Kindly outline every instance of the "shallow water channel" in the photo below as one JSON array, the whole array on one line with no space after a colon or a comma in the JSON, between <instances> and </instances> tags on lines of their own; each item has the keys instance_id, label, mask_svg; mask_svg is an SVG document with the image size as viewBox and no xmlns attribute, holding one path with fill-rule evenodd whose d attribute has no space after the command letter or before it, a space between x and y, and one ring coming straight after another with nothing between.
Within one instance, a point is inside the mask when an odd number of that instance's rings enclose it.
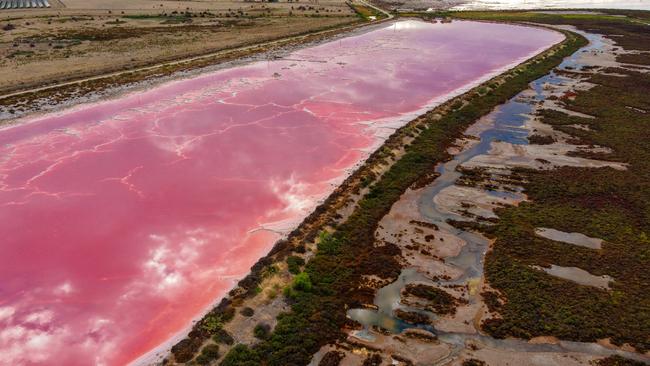
<instances>
[{"instance_id":1,"label":"shallow water channel","mask_svg":"<svg viewBox=\"0 0 650 366\"><path fill-rule=\"evenodd\" d=\"M414 268L404 268L397 280L378 290L374 302L378 309L350 309L347 316L363 325L363 330L354 332L354 336L370 341L375 340L370 330L374 325L397 335L408 328L425 329L437 335L439 340L452 345L455 350L439 364L443 364L463 349L467 340L476 340L488 347L514 351L531 352L576 352L604 356L612 354L619 354L629 358L647 361L643 356L635 353L611 350L595 343L589 343L562 341L556 344L533 344L523 340L513 339L502 340L479 334L455 333L443 332L429 325L411 324L396 317L393 311L400 309L425 313L435 320L436 315L422 310L410 308L401 303L401 292L409 283L426 283L439 286L477 284L483 276L484 257L488 246L488 240L479 234L458 229L448 224L446 220L464 221L468 219L456 214L444 212L437 207L434 199L442 190L455 184L462 175L456 169L462 164L477 156L487 153L492 142L503 141L515 144L528 144L528 130L523 126L534 109L534 104L545 99L542 88L547 84L559 85L569 80L553 71L531 83L530 88L533 92L522 92L481 119L467 131L477 128L481 130L476 135L480 141L458 154L451 160L437 166L436 170L440 175L433 183L423 189L418 201L418 209L423 220L436 225L443 231L448 231L464 240L466 244L457 256L445 258L445 263L462 270L462 276L452 281L443 280L432 282ZM566 59L558 68L562 70L578 70L587 65L581 61L581 54L601 50L604 44L602 36L588 33L578 32L589 39L590 43ZM521 198L518 192L489 191L495 198ZM470 303L476 301L477 294L470 294Z\"/></svg>"}]
</instances>

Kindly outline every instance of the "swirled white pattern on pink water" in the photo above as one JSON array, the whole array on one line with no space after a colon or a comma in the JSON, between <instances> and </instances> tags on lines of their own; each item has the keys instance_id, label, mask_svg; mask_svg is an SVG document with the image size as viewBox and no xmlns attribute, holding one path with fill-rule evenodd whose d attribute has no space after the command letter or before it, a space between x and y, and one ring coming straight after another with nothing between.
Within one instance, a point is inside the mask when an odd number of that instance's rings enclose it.
<instances>
[{"instance_id":1,"label":"swirled white pattern on pink water","mask_svg":"<svg viewBox=\"0 0 650 366\"><path fill-rule=\"evenodd\" d=\"M467 22L440 24L404 20L362 34L296 51L282 59L217 71L107 101L43 116L0 132L0 364L120 365L129 362L175 335L245 275L251 265L271 248L279 233L257 229L273 223L299 222L332 188L388 134L383 129L403 124L407 117L563 39L560 34L545 30L510 25Z\"/></svg>"}]
</instances>

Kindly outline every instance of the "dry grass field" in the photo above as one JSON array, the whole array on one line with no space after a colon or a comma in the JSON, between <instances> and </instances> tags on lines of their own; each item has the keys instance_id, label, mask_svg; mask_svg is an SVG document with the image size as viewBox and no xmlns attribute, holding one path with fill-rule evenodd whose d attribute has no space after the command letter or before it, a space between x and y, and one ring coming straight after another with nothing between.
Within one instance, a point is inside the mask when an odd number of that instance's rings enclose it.
<instances>
[{"instance_id":1,"label":"dry grass field","mask_svg":"<svg viewBox=\"0 0 650 366\"><path fill-rule=\"evenodd\" d=\"M0 10L0 94L50 83L134 68L289 36L350 23L359 19L343 0L308 1L300 0L269 3L234 1L157 1L139 0L133 1L65 0L59 4L51 0L52 8L44 9Z\"/></svg>"},{"instance_id":2,"label":"dry grass field","mask_svg":"<svg viewBox=\"0 0 650 366\"><path fill-rule=\"evenodd\" d=\"M153 11L160 12L186 11L199 12L205 11L214 12L226 12L230 10L236 11L240 9L245 10L252 5L265 5L278 13L287 13L291 10L291 6L296 4L311 5L337 12L340 8L346 8L344 0L302 0L290 1L284 0L275 2L257 1L201 0L183 0L177 1L161 0L48 0L52 7L48 9L26 9L4 10L0 13L0 17L7 17L29 15L40 15L65 14L69 15L92 14L103 14L109 11L121 13L123 11L128 14L149 14Z\"/></svg>"}]
</instances>

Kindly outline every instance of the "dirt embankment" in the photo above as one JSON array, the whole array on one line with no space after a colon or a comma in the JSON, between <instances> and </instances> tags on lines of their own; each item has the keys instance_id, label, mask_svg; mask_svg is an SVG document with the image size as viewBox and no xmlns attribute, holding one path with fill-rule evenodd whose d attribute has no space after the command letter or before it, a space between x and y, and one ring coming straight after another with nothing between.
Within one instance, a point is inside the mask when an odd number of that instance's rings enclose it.
<instances>
[{"instance_id":1,"label":"dirt embankment","mask_svg":"<svg viewBox=\"0 0 650 366\"><path fill-rule=\"evenodd\" d=\"M608 364L641 365L649 360L645 341L635 324L643 324L643 315L636 310L637 303L647 304L647 281L638 277L642 255L624 255L637 249L623 249L622 230L594 227L590 220L613 220L629 215L621 226L633 233L644 226L631 224L638 214L621 197L634 197L641 208L647 201L645 186L636 179L647 166L642 157L647 153L647 145L625 154L623 135L645 123L647 102L638 98L648 88L647 72L631 65L611 64L616 57L633 51L619 49L611 40L594 37L596 47L588 48L556 73L563 75L542 79L505 105L503 114L495 112L479 120L450 151L455 157L433 184L409 188L381 221L376 234L377 241L394 243L402 251L402 267L419 271L420 277L394 281L407 289L387 309L379 291L374 303L363 306L391 318L362 331L358 322L347 329L348 339L321 347L311 365L349 365L379 355L383 361L377 364L420 365L440 364L463 365L604 365ZM422 337L412 338L412 329L394 331L395 317L420 326L431 326L438 337L429 332L428 345L422 345ZM438 294L427 301L415 300L407 293L410 286L435 286ZM463 158L488 131L511 138L491 139L485 151ZM454 311L445 315L430 311L431 304L446 299L456 299ZM552 240L540 241L541 223L557 225ZM609 94L607 87L623 95L606 108L599 100ZM607 210L621 210L613 214L594 204L612 195L618 201L608 204ZM529 104L530 113L511 112L514 104ZM617 184L587 177L601 175L615 177ZM529 143L513 142L518 135L535 136ZM538 313L546 306L554 309L545 320ZM384 289L385 283L368 281L368 287ZM524 117L520 125L508 125L508 119ZM483 255L488 251L487 274L483 274ZM329 355L338 354L338 363L326 363ZM478 228L489 236L490 240L473 231ZM583 210L580 216L571 213L578 207ZM532 237L519 241L527 230ZM636 184L637 189L626 189L626 184ZM449 228L448 219L452 218L455 228ZM559 181L565 186L553 192ZM556 316L564 311L570 319ZM635 113L630 123L626 113ZM449 186L443 181L455 178ZM459 170L461 179L452 177Z\"/></svg>"},{"instance_id":2,"label":"dirt embankment","mask_svg":"<svg viewBox=\"0 0 650 366\"><path fill-rule=\"evenodd\" d=\"M277 313L286 309L284 304L285 298L278 292L289 284L292 278L285 260L288 256L297 256L308 260L316 255L317 243L322 241L331 242L328 238L320 238L319 233L345 221L348 216L359 209L358 203L369 192L368 186L380 181L390 169L396 165L405 154L406 147L414 142L414 138L428 129L447 114L451 114L458 110L457 104L465 105L465 100L474 100L480 97L488 85L495 88L505 84L510 79L519 79L516 72L512 71L493 79L461 96L453 99L421 117L414 120L394 133L380 149L370 157L364 165L349 178L289 236L288 240L278 243L268 256L262 259L253 267L250 275L240 282L238 287L231 291L230 296L193 327L188 337L174 348L172 359L176 362L186 362L201 354L203 348L210 344L219 343L220 351L232 355L233 344L240 344L234 354L250 352L240 346L259 343L254 329L250 329L251 324L250 317L241 313L239 309L252 308L257 317L266 325L274 325L267 319L274 318ZM370 301L376 288L386 283L378 276L366 276L365 281L370 287L357 288L354 296L358 303ZM564 43L529 61L528 65L535 65L534 61L549 62L558 58L557 54L566 47ZM224 321L221 328L215 335L210 326L212 318ZM218 332L226 331L236 339L228 343L220 341ZM413 337L427 344L433 341L421 334ZM513 86L509 84L501 92L508 94ZM381 248L366 248L374 253L381 251ZM376 266L378 270L387 266L385 262ZM431 178L413 183L424 184ZM381 258L386 258L383 252Z\"/></svg>"}]
</instances>

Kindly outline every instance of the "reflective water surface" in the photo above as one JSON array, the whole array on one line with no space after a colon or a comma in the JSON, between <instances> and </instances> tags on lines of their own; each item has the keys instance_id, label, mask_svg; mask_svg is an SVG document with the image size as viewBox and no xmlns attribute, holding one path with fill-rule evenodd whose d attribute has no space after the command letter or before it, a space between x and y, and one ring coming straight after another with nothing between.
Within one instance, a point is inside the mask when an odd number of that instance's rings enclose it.
<instances>
[{"instance_id":1,"label":"reflective water surface","mask_svg":"<svg viewBox=\"0 0 650 366\"><path fill-rule=\"evenodd\" d=\"M555 344L536 344L520 339L497 339L486 335L457 332L447 332L430 325L408 323L397 317L394 310L419 311L402 303L401 291L409 284L420 283L442 286L453 285L473 285L484 276L484 257L490 243L484 236L471 231L458 229L448 223L448 219L464 221L468 218L440 209L435 199L444 189L455 184L462 175L456 168L476 157L488 153L493 142L504 141L518 145L528 144L529 129L523 128L527 120L534 111L533 105L546 99L543 90L546 85L561 85L569 80L554 70L529 84L534 93L526 92L518 94L483 117L465 132L481 139L478 143L454 156L452 160L438 165L435 170L441 175L428 186L423 188L418 200L418 208L422 219L463 239L465 244L457 256L445 258L443 262L461 270L462 274L458 279L430 281L415 268L404 268L397 280L379 289L373 303L378 309L350 309L347 313L348 317L361 324L363 329L353 332L354 336L371 341L375 339L370 330L374 325L397 335L409 328L421 328L434 333L441 342L451 345L453 349L451 355L442 360L439 364L447 364L465 348L467 340L477 340L485 346L496 349L521 352L572 352L603 356L615 354L636 360L645 361L647 357L637 353L611 349L596 343L566 341L562 340ZM553 275L587 285L607 288L612 278L608 276L595 276L577 268L552 265L549 269L537 268ZM577 31L589 40L589 44L565 59L557 68L561 70L579 69L586 65L580 59L582 54L601 50L604 45L603 36ZM520 192L490 191L496 197L522 198ZM569 235L571 239L595 239L581 235ZM475 302L478 294L474 294L469 297L470 304ZM418 310L435 320L435 314Z\"/></svg>"},{"instance_id":2,"label":"reflective water surface","mask_svg":"<svg viewBox=\"0 0 650 366\"><path fill-rule=\"evenodd\" d=\"M424 109L561 40L559 33L529 27L469 22L434 24L416 21L403 21L381 26L364 33L292 52L281 59L213 72L107 101L43 116L0 131L0 337L3 364L117 365L127 363L183 330L236 282L260 256L264 255L281 234L294 226L391 132Z\"/></svg>"}]
</instances>

